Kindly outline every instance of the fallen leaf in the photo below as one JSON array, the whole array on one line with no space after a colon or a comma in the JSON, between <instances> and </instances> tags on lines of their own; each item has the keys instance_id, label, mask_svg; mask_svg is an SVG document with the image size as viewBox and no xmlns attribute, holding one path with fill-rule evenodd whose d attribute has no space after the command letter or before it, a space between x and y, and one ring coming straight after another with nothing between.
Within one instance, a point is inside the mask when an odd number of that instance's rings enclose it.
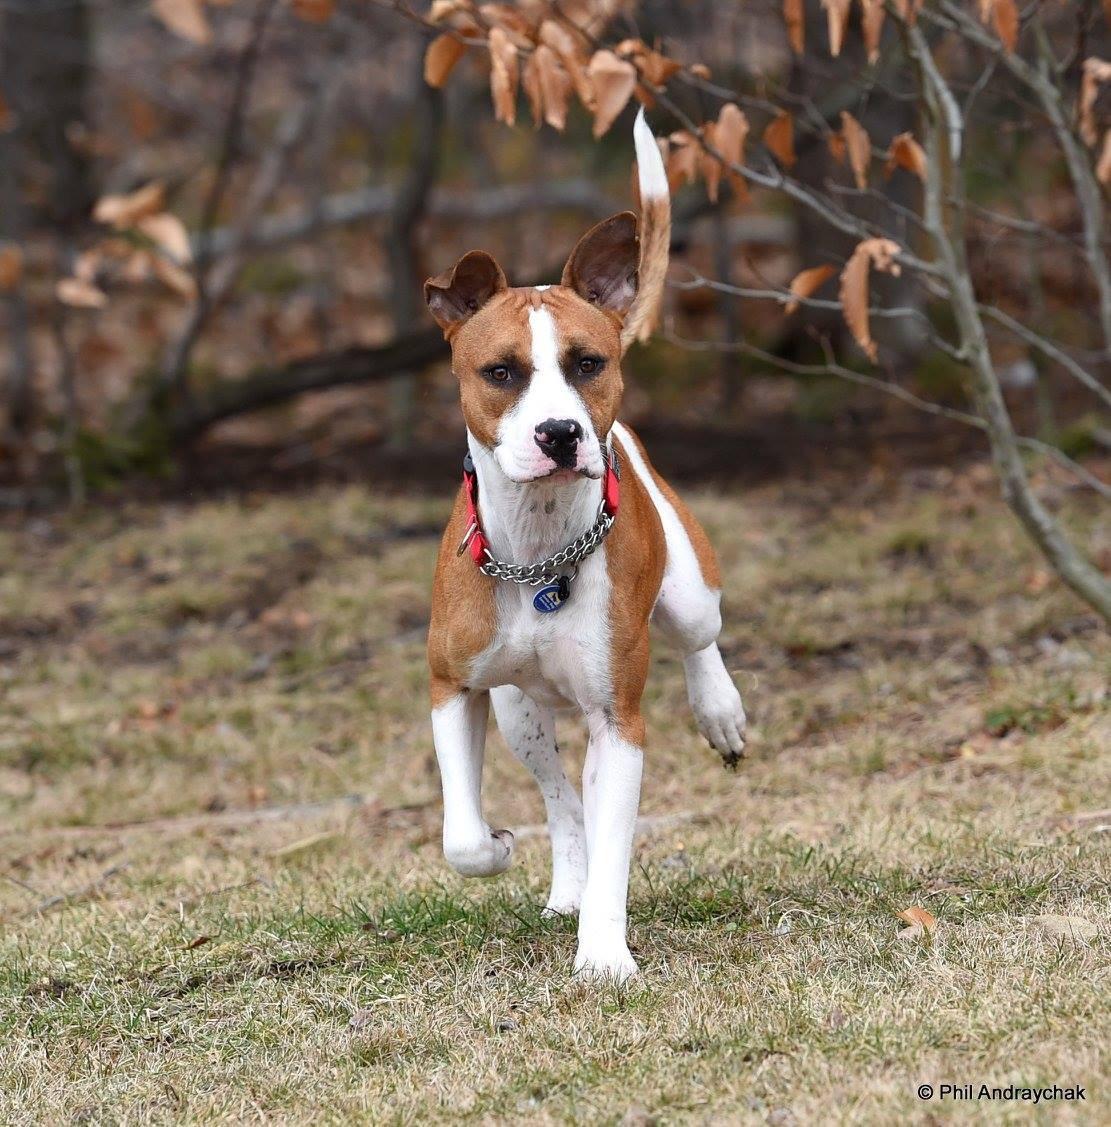
<instances>
[{"instance_id":1,"label":"fallen leaf","mask_svg":"<svg viewBox=\"0 0 1111 1127\"><path fill-rule=\"evenodd\" d=\"M925 182L928 174L927 158L923 149L908 131L895 136L891 143L888 159L885 165L885 176L889 177L896 168L902 168L912 173Z\"/></svg>"},{"instance_id":2,"label":"fallen leaf","mask_svg":"<svg viewBox=\"0 0 1111 1127\"><path fill-rule=\"evenodd\" d=\"M902 271L893 257L900 249L897 243L887 238L871 238L862 241L857 245L842 272L839 296L845 321L857 342L871 361L875 362L877 350L875 342L870 334L868 287L871 267L896 276Z\"/></svg>"},{"instance_id":3,"label":"fallen leaf","mask_svg":"<svg viewBox=\"0 0 1111 1127\"><path fill-rule=\"evenodd\" d=\"M212 32L204 11L202 0L152 0L151 8L154 15L170 30L179 36L199 45L206 45L212 40Z\"/></svg>"},{"instance_id":4,"label":"fallen leaf","mask_svg":"<svg viewBox=\"0 0 1111 1127\"><path fill-rule=\"evenodd\" d=\"M783 16L787 27L788 39L794 52L801 55L805 48L805 19L804 0L783 0Z\"/></svg>"},{"instance_id":5,"label":"fallen leaf","mask_svg":"<svg viewBox=\"0 0 1111 1127\"><path fill-rule=\"evenodd\" d=\"M871 157L871 143L868 133L853 116L846 111L841 111L842 135L845 141L847 154L857 187L862 190L867 187L869 166Z\"/></svg>"},{"instance_id":6,"label":"fallen leaf","mask_svg":"<svg viewBox=\"0 0 1111 1127\"><path fill-rule=\"evenodd\" d=\"M0 244L0 293L11 293L19 286L23 275L24 257L22 249L14 243L6 242Z\"/></svg>"},{"instance_id":7,"label":"fallen leaf","mask_svg":"<svg viewBox=\"0 0 1111 1127\"><path fill-rule=\"evenodd\" d=\"M782 111L776 118L771 121L765 129L763 135L763 142L781 164L788 168L792 167L796 160L794 149L793 126L793 120L790 114Z\"/></svg>"},{"instance_id":8,"label":"fallen leaf","mask_svg":"<svg viewBox=\"0 0 1111 1127\"><path fill-rule=\"evenodd\" d=\"M897 912L897 918L901 919L912 926L917 925L931 932L935 930L937 925L937 919L927 910L917 906L912 906Z\"/></svg>"},{"instance_id":9,"label":"fallen leaf","mask_svg":"<svg viewBox=\"0 0 1111 1127\"><path fill-rule=\"evenodd\" d=\"M125 229L133 226L142 218L162 212L165 206L165 185L160 181L153 181L132 193L124 195L107 195L98 200L93 210L93 218L98 222L112 225L118 229Z\"/></svg>"},{"instance_id":10,"label":"fallen leaf","mask_svg":"<svg viewBox=\"0 0 1111 1127\"><path fill-rule=\"evenodd\" d=\"M184 946L186 950L194 950L211 942L212 936L203 934L197 936Z\"/></svg>"},{"instance_id":11,"label":"fallen leaf","mask_svg":"<svg viewBox=\"0 0 1111 1127\"><path fill-rule=\"evenodd\" d=\"M97 309L102 308L107 304L107 295L93 284L75 277L68 277L60 280L56 285L55 292L57 299L63 304L77 308Z\"/></svg>"},{"instance_id":12,"label":"fallen leaf","mask_svg":"<svg viewBox=\"0 0 1111 1127\"><path fill-rule=\"evenodd\" d=\"M630 63L617 57L611 50L600 50L594 54L587 69L593 88L595 102L593 136L597 139L606 133L631 97L637 81L636 68Z\"/></svg>"},{"instance_id":13,"label":"fallen leaf","mask_svg":"<svg viewBox=\"0 0 1111 1127\"><path fill-rule=\"evenodd\" d=\"M424 76L427 84L438 89L443 86L455 65L466 51L465 45L455 36L449 33L442 33L433 39L426 49L424 61Z\"/></svg>"},{"instance_id":14,"label":"fallen leaf","mask_svg":"<svg viewBox=\"0 0 1111 1127\"><path fill-rule=\"evenodd\" d=\"M809 298L822 284L836 273L836 269L833 265L825 264L803 270L794 276L789 286L789 291L793 296L793 300L789 301L785 307L785 314L789 315L795 312L799 307L801 299Z\"/></svg>"},{"instance_id":15,"label":"fallen leaf","mask_svg":"<svg viewBox=\"0 0 1111 1127\"><path fill-rule=\"evenodd\" d=\"M849 17L851 0L822 0L822 6L827 12L828 31L831 55L835 57L839 55L843 44L845 28Z\"/></svg>"},{"instance_id":16,"label":"fallen leaf","mask_svg":"<svg viewBox=\"0 0 1111 1127\"><path fill-rule=\"evenodd\" d=\"M517 49L501 26L490 29L488 44L491 63L490 89L495 111L495 119L510 125L515 124L517 90L519 77Z\"/></svg>"},{"instance_id":17,"label":"fallen leaf","mask_svg":"<svg viewBox=\"0 0 1111 1127\"><path fill-rule=\"evenodd\" d=\"M1044 934L1052 938L1078 939L1086 941L1098 938L1100 934L1100 927L1095 923L1082 917L1067 915L1045 914L1031 918L1031 923Z\"/></svg>"}]
</instances>

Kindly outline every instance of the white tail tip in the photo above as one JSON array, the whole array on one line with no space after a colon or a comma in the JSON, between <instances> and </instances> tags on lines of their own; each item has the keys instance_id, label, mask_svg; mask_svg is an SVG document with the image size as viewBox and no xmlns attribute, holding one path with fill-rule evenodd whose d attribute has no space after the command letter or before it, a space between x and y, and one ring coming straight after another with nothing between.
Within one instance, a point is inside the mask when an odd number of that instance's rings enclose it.
<instances>
[{"instance_id":1,"label":"white tail tip","mask_svg":"<svg viewBox=\"0 0 1111 1127\"><path fill-rule=\"evenodd\" d=\"M665 198L669 197L669 190L666 172L656 139L646 122L643 107L641 107L635 120L633 133L638 169L638 177L641 200Z\"/></svg>"}]
</instances>

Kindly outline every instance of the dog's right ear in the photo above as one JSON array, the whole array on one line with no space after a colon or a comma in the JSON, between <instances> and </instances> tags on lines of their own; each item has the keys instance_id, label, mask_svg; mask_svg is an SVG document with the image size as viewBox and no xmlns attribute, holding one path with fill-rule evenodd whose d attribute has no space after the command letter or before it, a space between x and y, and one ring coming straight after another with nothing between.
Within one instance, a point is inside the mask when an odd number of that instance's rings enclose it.
<instances>
[{"instance_id":1,"label":"dog's right ear","mask_svg":"<svg viewBox=\"0 0 1111 1127\"><path fill-rule=\"evenodd\" d=\"M433 316L447 339L456 328L480 309L497 293L507 289L506 277L497 262L487 252L473 251L463 256L451 269L427 280L424 285L425 300Z\"/></svg>"}]
</instances>

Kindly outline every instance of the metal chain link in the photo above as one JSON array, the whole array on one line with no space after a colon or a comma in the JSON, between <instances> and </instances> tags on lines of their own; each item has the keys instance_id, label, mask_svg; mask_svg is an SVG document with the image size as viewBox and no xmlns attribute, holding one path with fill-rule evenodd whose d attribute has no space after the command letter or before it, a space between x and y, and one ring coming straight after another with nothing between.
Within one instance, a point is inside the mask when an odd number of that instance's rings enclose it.
<instances>
[{"instance_id":1,"label":"metal chain link","mask_svg":"<svg viewBox=\"0 0 1111 1127\"><path fill-rule=\"evenodd\" d=\"M554 583L560 578L557 570L577 563L589 556L597 549L611 529L615 521L615 516L607 512L602 503L595 524L585 533L559 552L544 560L530 565L515 565L496 560L486 548L487 561L479 566L484 574L498 579L532 586Z\"/></svg>"}]
</instances>

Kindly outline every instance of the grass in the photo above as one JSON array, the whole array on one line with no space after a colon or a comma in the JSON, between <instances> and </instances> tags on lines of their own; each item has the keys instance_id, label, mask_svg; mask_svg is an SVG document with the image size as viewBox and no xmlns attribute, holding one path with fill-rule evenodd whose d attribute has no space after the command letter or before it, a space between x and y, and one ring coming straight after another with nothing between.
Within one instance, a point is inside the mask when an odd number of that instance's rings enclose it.
<instances>
[{"instance_id":1,"label":"grass","mask_svg":"<svg viewBox=\"0 0 1111 1127\"><path fill-rule=\"evenodd\" d=\"M0 768L0 1122L187 1122L262 1119L278 1122L890 1122L894 1121L1097 1122L1111 1116L1111 1024L1108 992L1111 789L1108 635L1044 570L976 470L939 482L769 486L742 496L693 495L723 558L729 602L724 647L752 717L751 757L732 775L693 734L678 659L658 644L645 706L651 742L631 899L631 938L644 975L629 988L589 988L569 978L575 925L540 918L548 865L539 796L495 736L487 770L491 822L525 828L511 872L493 882L466 882L438 856L439 800L424 701L423 642L440 500L382 500L356 487L158 508L134 503L0 531ZM914 1093L921 1082L1087 1085L1084 1104L921 1102ZM1098 551L1111 540L1107 515L1072 496L1062 511ZM896 912L916 904L938 917L936 931L907 938ZM1089 937L1052 934L1040 916L1077 916L1096 928ZM568 756L581 763L582 737L567 729Z\"/></svg>"}]
</instances>

